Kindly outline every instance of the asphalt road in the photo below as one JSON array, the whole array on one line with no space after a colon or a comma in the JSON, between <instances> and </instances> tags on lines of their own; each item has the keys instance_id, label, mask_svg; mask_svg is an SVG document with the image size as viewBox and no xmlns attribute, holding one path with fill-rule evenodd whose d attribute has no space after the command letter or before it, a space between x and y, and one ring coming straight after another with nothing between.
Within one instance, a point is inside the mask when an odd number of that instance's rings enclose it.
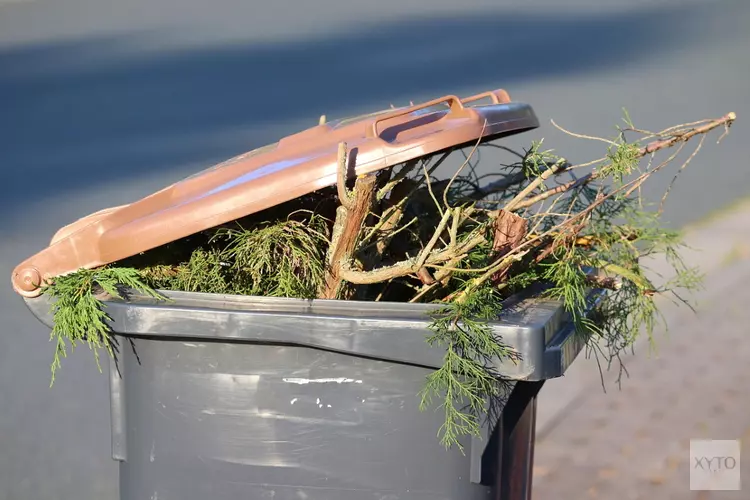
<instances>
[{"instance_id":1,"label":"asphalt road","mask_svg":"<svg viewBox=\"0 0 750 500\"><path fill-rule=\"evenodd\" d=\"M664 216L671 225L681 226L750 191L746 124L750 70L750 4L745 0L686 1L670 0L590 0L529 2L505 0L343 2L339 0L252 2L233 0L200 1L0 0L0 275L9 281L0 290L0 500L116 499L117 470L110 456L107 376L98 374L87 349L68 357L53 389L48 389L52 345L47 342L48 331L31 317L9 286L11 268L46 244L56 229L95 210L132 201L215 162L315 124L320 113L332 118L452 93L462 95L493 88L506 88L515 99L532 103L545 126L511 142L523 145L538 138L575 161L602 152L599 144L567 138L548 124L551 117L570 130L597 135L612 133L624 106L639 126L653 129L735 111L740 118L731 135L719 146L710 141L674 189ZM656 197L670 179L664 176L646 193Z\"/></svg>"}]
</instances>

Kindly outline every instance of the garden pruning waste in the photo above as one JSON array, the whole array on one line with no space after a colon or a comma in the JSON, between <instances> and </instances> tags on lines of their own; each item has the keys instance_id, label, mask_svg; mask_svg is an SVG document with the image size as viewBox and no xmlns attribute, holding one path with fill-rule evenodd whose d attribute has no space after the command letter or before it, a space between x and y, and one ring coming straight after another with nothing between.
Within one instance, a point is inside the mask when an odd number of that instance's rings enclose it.
<instances>
[{"instance_id":1,"label":"garden pruning waste","mask_svg":"<svg viewBox=\"0 0 750 500\"><path fill-rule=\"evenodd\" d=\"M423 410L437 402L446 417L439 436L445 446L455 445L463 434L478 435L486 400L502 393L505 381L490 368L489 360L516 356L493 332L488 323L500 316L504 299L537 284L545 296L561 300L590 349L607 364L617 362L642 334L652 335L659 319L657 296L671 296L680 301L701 282L699 270L690 268L680 259L681 235L660 225L661 206L649 207L640 187L659 171L682 172L712 132L727 132L737 116L731 114L655 131L637 128L627 115L613 138L585 136L555 126L573 137L602 144L600 158L574 163L535 140L523 151L511 151L513 162L489 165L476 161L480 148L497 147L504 132L481 133L422 155L359 170L359 164L378 163L364 146L348 144L342 130L359 122L324 123L298 136L296 147L309 149L326 136L331 167L320 182L297 183L285 200L237 216L237 202L226 201L214 211L232 216L231 221L205 216L204 228L142 250L117 244L120 254L102 251L77 268L46 272L25 262L15 270L14 285L20 294L47 294L54 299L52 381L69 349L85 343L96 353L101 349L114 356L117 342L107 321L106 300L114 298L125 300L135 292L162 299L161 290L319 299L437 303L427 343L444 348L444 365L429 375L419 396ZM394 143L401 141L398 130L388 135L387 119L396 119L393 129L409 130L409 119L440 134L443 121L484 118L482 132L488 127L485 115L469 115L467 101L451 97L418 106L367 117L364 138ZM103 221L100 227L116 226L119 207L93 215L56 235L50 248ZM674 273L657 285L644 263L645 257L665 256ZM261 160L283 146L283 142L250 153L258 162L253 182L260 182L259 170L280 165L277 157ZM207 195L188 185L177 185L151 196L152 201L167 192L190 198L197 207ZM439 168L452 153L466 156L457 168L440 177ZM164 226L166 216L134 207L126 222L147 215ZM490 108L501 111L514 106L505 93L495 94ZM593 311L588 310L587 294L593 288L607 291ZM180 225L178 202L173 203L175 225ZM243 161L244 155L228 162L225 170ZM677 158L690 144L694 146L684 159ZM267 184L258 189L279 189L279 184Z\"/></svg>"}]
</instances>

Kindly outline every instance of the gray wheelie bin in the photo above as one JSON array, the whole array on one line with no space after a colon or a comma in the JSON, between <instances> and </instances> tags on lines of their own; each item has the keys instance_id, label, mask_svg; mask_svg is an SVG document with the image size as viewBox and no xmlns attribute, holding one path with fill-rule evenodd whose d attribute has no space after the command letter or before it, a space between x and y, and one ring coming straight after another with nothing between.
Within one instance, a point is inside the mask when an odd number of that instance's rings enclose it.
<instances>
[{"instance_id":1,"label":"gray wheelie bin","mask_svg":"<svg viewBox=\"0 0 750 500\"><path fill-rule=\"evenodd\" d=\"M233 500L247 498L327 500L414 499L491 499L503 487L505 499L527 498L531 484L536 396L544 380L561 376L582 347L558 302L529 297L507 306L507 313L494 324L495 332L522 355L521 361L498 364L498 372L517 381L498 420L485 424L485 437L462 442L464 451L443 448L436 436L444 417L441 411L420 411L418 394L428 374L441 366L443 354L439 348L425 348L431 305L267 298L164 291L173 300L168 303L132 296L128 302L114 301L106 303L114 332L134 342L120 342L120 354L110 369L113 458L120 461L121 499ZM43 297L26 300L33 313L50 327L49 303Z\"/></svg>"},{"instance_id":2,"label":"gray wheelie bin","mask_svg":"<svg viewBox=\"0 0 750 500\"><path fill-rule=\"evenodd\" d=\"M430 373L441 366L444 352L426 342L433 305L331 300L303 300L163 291L170 301L159 301L134 294L123 300L105 300L109 323L120 347L117 357L110 362L112 454L120 463L121 500L416 500L527 499L530 495L536 396L544 380L561 376L583 347L560 303L529 294L510 299L494 325L496 333L521 356L520 362L498 361L497 371L516 381L501 412L483 426L484 436L463 441L464 451L444 448L436 437L445 415L438 408L420 411L418 394ZM529 130L539 125L529 105L510 102L503 90L463 99L450 96L420 105L318 126L231 160L124 207L103 210L58 231L49 247L16 267L12 283L34 315L51 328L50 302L38 292L40 279L116 261L336 183L336 144L345 140L350 146L356 174L368 173L458 145ZM467 106L488 97L490 104Z\"/></svg>"}]
</instances>

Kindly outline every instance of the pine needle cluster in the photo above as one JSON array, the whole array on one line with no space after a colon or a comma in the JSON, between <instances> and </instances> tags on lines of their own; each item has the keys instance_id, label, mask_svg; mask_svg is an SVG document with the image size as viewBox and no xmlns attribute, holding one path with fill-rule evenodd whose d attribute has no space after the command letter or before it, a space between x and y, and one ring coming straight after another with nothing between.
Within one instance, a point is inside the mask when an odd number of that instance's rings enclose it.
<instances>
[{"instance_id":1,"label":"pine needle cluster","mask_svg":"<svg viewBox=\"0 0 750 500\"><path fill-rule=\"evenodd\" d=\"M265 221L245 226L238 224L216 230L207 241L206 247L195 249L187 261L172 265L162 264L140 268L140 273L146 283L157 289L279 297L314 298L322 282L325 270L324 259L329 238L326 218L311 212L298 212L281 221Z\"/></svg>"},{"instance_id":2,"label":"pine needle cluster","mask_svg":"<svg viewBox=\"0 0 750 500\"><path fill-rule=\"evenodd\" d=\"M43 289L44 293L53 298L52 311L54 323L50 339L55 342L54 357L51 367L51 386L54 382L57 370L61 367L61 359L67 357L69 342L71 350L75 349L79 343L87 344L94 354L98 368L101 370L98 349L104 349L109 356L115 357L117 343L107 322L109 318L105 311L106 305L101 296L105 294L111 297L122 299L128 291L136 290L156 298L161 297L143 281L141 274L138 270L127 268L106 267L92 270L83 269L71 274L57 277L54 282Z\"/></svg>"},{"instance_id":3,"label":"pine needle cluster","mask_svg":"<svg viewBox=\"0 0 750 500\"><path fill-rule=\"evenodd\" d=\"M436 397L441 401L438 407L443 409L445 417L444 423L439 430L441 444L447 447L455 445L462 449L459 440L466 435L479 435L483 415L489 414L490 407L497 406L508 392L509 382L500 375L494 367L499 360L520 360L518 353L508 346L494 333L491 323L500 317L503 298L495 287L485 285L468 296L468 300L448 303L434 313L434 319L430 327L432 334L428 337L427 342L445 349L446 353L441 367L427 377L427 381L420 395L420 410L434 408L433 402Z\"/></svg>"}]
</instances>

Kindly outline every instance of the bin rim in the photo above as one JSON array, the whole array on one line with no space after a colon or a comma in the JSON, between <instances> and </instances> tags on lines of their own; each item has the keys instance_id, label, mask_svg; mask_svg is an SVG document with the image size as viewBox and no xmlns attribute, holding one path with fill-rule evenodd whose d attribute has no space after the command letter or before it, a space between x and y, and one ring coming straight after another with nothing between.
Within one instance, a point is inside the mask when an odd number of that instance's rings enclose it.
<instances>
[{"instance_id":1,"label":"bin rim","mask_svg":"<svg viewBox=\"0 0 750 500\"><path fill-rule=\"evenodd\" d=\"M327 350L344 354L436 369L441 366L445 349L426 343L433 312L439 308L440 304L364 301L329 299L302 299L171 291L160 291L168 300L158 300L136 292L128 294L126 299L103 298L108 325L115 335L161 341L192 342L213 342L286 345ZM521 360L498 360L497 370L519 379L538 379L560 376L583 346L577 345L567 354L562 352L565 345L577 342L570 318L561 300L541 296L541 287L531 287L506 299L498 319L489 323L496 336L520 355ZM52 327L51 297L43 296L23 299L31 312L46 326ZM607 292L600 289L591 289L588 294L589 311L593 309ZM544 356L551 356L553 368L541 366Z\"/></svg>"}]
</instances>

